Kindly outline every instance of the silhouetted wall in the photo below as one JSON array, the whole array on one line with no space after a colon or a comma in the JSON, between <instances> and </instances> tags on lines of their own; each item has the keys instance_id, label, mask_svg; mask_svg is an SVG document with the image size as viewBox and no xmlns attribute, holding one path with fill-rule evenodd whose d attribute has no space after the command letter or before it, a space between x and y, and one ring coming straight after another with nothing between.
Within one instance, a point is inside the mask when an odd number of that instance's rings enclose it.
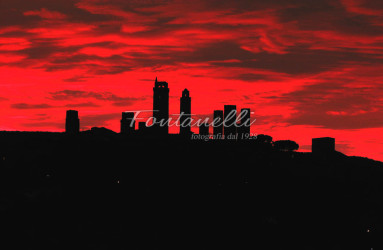
<instances>
[{"instance_id":1,"label":"silhouetted wall","mask_svg":"<svg viewBox=\"0 0 383 250\"><path fill-rule=\"evenodd\" d=\"M218 139L222 137L223 135L223 126L224 112L221 110L215 110L214 113L214 119L213 134L215 139Z\"/></svg>"},{"instance_id":2,"label":"silhouetted wall","mask_svg":"<svg viewBox=\"0 0 383 250\"><path fill-rule=\"evenodd\" d=\"M202 135L209 135L209 124L207 123L202 123L199 127L199 134Z\"/></svg>"}]
</instances>

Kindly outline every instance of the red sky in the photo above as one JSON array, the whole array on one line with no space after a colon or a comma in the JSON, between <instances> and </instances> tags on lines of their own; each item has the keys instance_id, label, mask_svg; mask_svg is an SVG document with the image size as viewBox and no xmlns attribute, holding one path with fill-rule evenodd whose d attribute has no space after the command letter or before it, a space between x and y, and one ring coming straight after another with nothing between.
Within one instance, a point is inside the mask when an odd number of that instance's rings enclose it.
<instances>
[{"instance_id":1,"label":"red sky","mask_svg":"<svg viewBox=\"0 0 383 250\"><path fill-rule=\"evenodd\" d=\"M383 33L383 2L379 0L273 0L264 1L244 0L196 0L190 1L154 0L0 0L0 130L28 130L63 131L66 109L79 109L82 130L95 126L103 126L118 131L121 112L129 110L152 109L152 89L155 77L162 81L168 81L170 88L170 113L179 113L179 97L183 88L189 88L192 98L192 112L203 116L211 114L214 109L222 109L224 104L236 104L238 108L251 108L256 121L251 132L270 134L275 140L290 139L297 141L303 150L309 150L312 137L329 136L336 137L338 150L350 155L357 155L383 160Z\"/></svg>"}]
</instances>

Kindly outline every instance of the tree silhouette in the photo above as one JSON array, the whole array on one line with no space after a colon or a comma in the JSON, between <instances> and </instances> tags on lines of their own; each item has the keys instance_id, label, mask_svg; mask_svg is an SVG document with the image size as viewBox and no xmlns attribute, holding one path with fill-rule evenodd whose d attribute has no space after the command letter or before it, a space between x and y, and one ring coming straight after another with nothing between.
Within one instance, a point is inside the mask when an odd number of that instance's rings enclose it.
<instances>
[{"instance_id":1,"label":"tree silhouette","mask_svg":"<svg viewBox=\"0 0 383 250\"><path fill-rule=\"evenodd\" d=\"M271 144L272 142L273 137L272 139L272 137L268 135L260 134L261 135L257 135L257 137L256 141L260 143Z\"/></svg>"},{"instance_id":2,"label":"tree silhouette","mask_svg":"<svg viewBox=\"0 0 383 250\"><path fill-rule=\"evenodd\" d=\"M299 145L294 141L288 140L279 140L274 142L274 148L280 151L294 151L299 149Z\"/></svg>"}]
</instances>

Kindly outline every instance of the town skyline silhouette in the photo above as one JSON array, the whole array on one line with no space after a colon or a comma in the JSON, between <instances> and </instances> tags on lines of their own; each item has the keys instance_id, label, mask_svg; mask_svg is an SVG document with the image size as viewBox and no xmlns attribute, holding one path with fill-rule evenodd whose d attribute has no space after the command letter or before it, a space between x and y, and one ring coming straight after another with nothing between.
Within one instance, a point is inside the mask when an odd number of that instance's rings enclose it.
<instances>
[{"instance_id":1,"label":"town skyline silhouette","mask_svg":"<svg viewBox=\"0 0 383 250\"><path fill-rule=\"evenodd\" d=\"M161 127L161 120L169 119L169 87L167 83L155 81L153 92L153 117L157 119L153 126L147 126L145 122L136 122L134 112L121 112L120 133L101 127L93 127L89 130L80 131L80 118L77 110L67 110L65 122L65 132L38 132L0 131L0 185L3 189L0 193L1 229L6 231L6 242L19 248L62 249L99 249L103 246L109 249L195 249L201 246L211 249L263 248L274 250L289 248L304 249L309 246L313 249L321 249L319 242L326 238L325 246L336 244L341 250L380 249L383 244L380 236L383 232L383 181L383 163L366 158L345 155L335 150L335 139L330 137L312 138L312 152L298 152L299 144L292 140L273 140L272 136L263 134L251 135L250 128L251 111L246 108L243 116L237 114L236 105L224 105L223 110L213 110L213 117L220 121L212 126L205 122L200 123L198 134L191 132L192 99L189 91L185 89L180 96L180 122L187 126L179 126L179 134L170 134L167 125ZM209 126L213 132L210 136Z\"/></svg>"},{"instance_id":2,"label":"town skyline silhouette","mask_svg":"<svg viewBox=\"0 0 383 250\"><path fill-rule=\"evenodd\" d=\"M255 119L251 123L251 110L243 107L237 117L237 105L224 105L224 110L213 110L213 122L209 123L209 118L203 119L200 118L196 123L199 130L199 136L191 131L193 121L191 107L191 99L189 90L185 88L182 92L180 99L180 110L179 117L173 125L180 127L178 135L185 139L198 139L206 141L212 139L218 140L227 138L232 141L255 139L258 134L250 134L251 125L255 123ZM152 117L149 117L147 121L138 123L136 131L136 120L140 111L123 111L120 122L120 134L146 136L144 135L159 136L169 135L169 128L171 119L169 113L169 84L165 81L158 81L156 76L154 83L153 92L153 104ZM70 134L75 134L80 133L80 122L78 110L67 110L65 126L65 133ZM312 138L314 151L321 151L329 153L335 152L335 138L325 137L321 138ZM289 140L276 141L276 144L289 145L282 147L294 148L291 150L298 150L299 146L297 143ZM210 126L213 130L213 135L210 134ZM261 134L261 138L264 136L269 137L271 136ZM151 110L145 110L146 113ZM97 130L97 127L92 128Z\"/></svg>"},{"instance_id":3,"label":"town skyline silhouette","mask_svg":"<svg viewBox=\"0 0 383 250\"><path fill-rule=\"evenodd\" d=\"M223 110L214 110L214 120L210 123L208 122L209 118L199 119L193 125L193 121L191 109L191 101L190 92L186 89L183 90L180 100L180 113L171 115L179 115L178 119L173 123L171 124L172 119L169 115L169 90L167 82L158 82L156 76L153 92L153 110L145 110L145 112L153 112L153 114L146 122L142 122L138 126L139 129L147 129L151 128L153 135L159 132L159 127L168 127L173 125L180 127L179 134L184 136L187 135L191 135L191 127L196 125L202 130L204 135L209 135L209 126L212 126L214 131L214 136L219 137L223 137L224 131L235 127L238 131L238 133L247 134L247 137L250 137L250 126L255 123L255 119L251 122L250 117L251 113L249 108L243 108L237 117L236 105L225 105ZM136 130L136 120L140 111L126 111L122 112L122 116L120 129L120 133L124 134L129 133L134 133ZM67 110L65 132L68 133L76 133L80 132L80 121L78 113L78 110ZM165 128L165 134L169 133L167 128ZM234 135L237 131L233 131L229 132ZM223 114L225 109L225 117Z\"/></svg>"}]
</instances>

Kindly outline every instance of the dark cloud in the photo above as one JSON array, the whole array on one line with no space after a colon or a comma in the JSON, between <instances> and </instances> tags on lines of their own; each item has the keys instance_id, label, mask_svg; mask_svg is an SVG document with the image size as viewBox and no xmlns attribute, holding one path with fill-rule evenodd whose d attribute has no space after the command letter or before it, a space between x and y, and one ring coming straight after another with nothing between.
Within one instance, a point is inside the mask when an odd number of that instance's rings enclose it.
<instances>
[{"instance_id":1,"label":"dark cloud","mask_svg":"<svg viewBox=\"0 0 383 250\"><path fill-rule=\"evenodd\" d=\"M72 68L79 67L83 63L87 61L97 61L121 63L125 58L121 56L99 57L101 56L82 54L78 52L85 47L92 47L99 48L111 46L111 48L117 48L121 46L117 43L109 42L91 43L87 43L82 45L64 46L60 44L60 40L55 38L34 38L27 40L30 42L30 46L27 48L19 50L15 53L22 55L27 56L26 60L31 59L47 59L47 64L45 67L49 70L50 66L65 66L68 68ZM94 66L100 66L95 64Z\"/></svg>"},{"instance_id":2,"label":"dark cloud","mask_svg":"<svg viewBox=\"0 0 383 250\"><path fill-rule=\"evenodd\" d=\"M101 106L92 102L84 102L82 103L76 103L66 104L65 106L69 108L73 108L88 107L99 107Z\"/></svg>"},{"instance_id":3,"label":"dark cloud","mask_svg":"<svg viewBox=\"0 0 383 250\"><path fill-rule=\"evenodd\" d=\"M208 63L213 67L242 68L267 70L271 72L294 75L307 74L315 74L331 70L338 67L351 63L383 63L383 58L373 53L361 53L356 49L346 49L338 48L337 50L311 49L306 46L293 46L287 49L281 54L264 51L256 53L241 48L241 45L233 41L226 41L215 43L207 44L188 52L182 52L169 50L161 51L156 51L157 56L154 60L146 54L137 52L129 54L129 59L123 56L114 56L103 58L97 56L83 55L77 55L60 59L54 61L52 67L56 67L61 63L76 67L74 63L78 63L89 60L99 60L107 63L112 66L88 65L89 72L96 75L111 74L116 74L132 70L137 68L154 67L165 65L176 65L184 63ZM237 75L236 79L247 81L262 80L268 80L273 81L279 79L269 74L258 74L246 73Z\"/></svg>"},{"instance_id":4,"label":"dark cloud","mask_svg":"<svg viewBox=\"0 0 383 250\"><path fill-rule=\"evenodd\" d=\"M363 7L367 8L374 11L379 10L383 10L383 2L381 1L372 1L364 0L366 1L361 1L361 2L360 6Z\"/></svg>"},{"instance_id":5,"label":"dark cloud","mask_svg":"<svg viewBox=\"0 0 383 250\"><path fill-rule=\"evenodd\" d=\"M273 103L290 106L294 108L295 112L291 116L283 121L293 125L311 125L324 128L337 129L355 129L383 127L383 103L378 101L380 90L373 87L349 87L346 85L334 82L335 83L322 83L305 86L301 89L276 97L270 97L267 99L273 99Z\"/></svg>"},{"instance_id":6,"label":"dark cloud","mask_svg":"<svg viewBox=\"0 0 383 250\"><path fill-rule=\"evenodd\" d=\"M280 78L274 74L263 74L245 73L247 74L243 74L235 75L231 78L249 82L253 82L262 80L267 81L276 81L280 80Z\"/></svg>"},{"instance_id":7,"label":"dark cloud","mask_svg":"<svg viewBox=\"0 0 383 250\"><path fill-rule=\"evenodd\" d=\"M133 105L135 103L135 99L134 102L132 99L131 101L127 100L128 101L121 101L113 102L112 105L118 107L125 107Z\"/></svg>"},{"instance_id":8,"label":"dark cloud","mask_svg":"<svg viewBox=\"0 0 383 250\"><path fill-rule=\"evenodd\" d=\"M233 89L220 89L217 91L222 92L234 92L237 90Z\"/></svg>"},{"instance_id":9,"label":"dark cloud","mask_svg":"<svg viewBox=\"0 0 383 250\"><path fill-rule=\"evenodd\" d=\"M87 79L92 77L80 76L75 76L62 80L65 82L85 82L86 80Z\"/></svg>"},{"instance_id":10,"label":"dark cloud","mask_svg":"<svg viewBox=\"0 0 383 250\"><path fill-rule=\"evenodd\" d=\"M121 107L123 102L125 105L129 105L133 103L134 102L144 100L144 97L139 98L131 97L122 97L109 92L94 92L90 91L68 90L61 90L63 91L58 91L50 93L50 95L49 99L54 100L60 101L67 100L72 100L82 98L90 98L102 101L108 101L116 103L121 103ZM118 106L120 105L115 105Z\"/></svg>"},{"instance_id":11,"label":"dark cloud","mask_svg":"<svg viewBox=\"0 0 383 250\"><path fill-rule=\"evenodd\" d=\"M65 123L63 122L55 122L44 121L40 122L34 122L22 123L21 125L28 128L35 128L39 127L46 128L56 128L61 130L65 128Z\"/></svg>"},{"instance_id":12,"label":"dark cloud","mask_svg":"<svg viewBox=\"0 0 383 250\"><path fill-rule=\"evenodd\" d=\"M116 20L116 16L105 14L93 14L88 11L78 7L77 4L81 1L77 0L58 0L54 1L48 0L35 0L31 1L17 0L1 0L0 5L1 6L0 11L3 20L0 24L0 26L10 26L19 25L27 27L32 27L36 25L42 18L38 16L34 15L25 15L24 13L28 11L37 11L44 9L61 13L67 16L70 21L77 22L100 22L107 21Z\"/></svg>"},{"instance_id":13,"label":"dark cloud","mask_svg":"<svg viewBox=\"0 0 383 250\"><path fill-rule=\"evenodd\" d=\"M56 39L32 39L34 40L30 40L31 44L31 46L27 48L18 51L19 54L26 55L28 60L29 59L43 59L48 58L59 51L60 46L58 46L57 41ZM67 52L73 52L77 50L77 48L67 47L64 50Z\"/></svg>"},{"instance_id":14,"label":"dark cloud","mask_svg":"<svg viewBox=\"0 0 383 250\"><path fill-rule=\"evenodd\" d=\"M105 114L89 115L81 116L81 128L84 129L89 129L89 128L97 126L97 127L101 126L105 126L109 121L114 120L118 123L121 115L120 113L113 113L111 114Z\"/></svg>"},{"instance_id":15,"label":"dark cloud","mask_svg":"<svg viewBox=\"0 0 383 250\"><path fill-rule=\"evenodd\" d=\"M223 42L213 43L187 53L180 53L177 61L184 62L197 62L218 61L237 60L242 61L252 60L256 58L254 53L243 49L239 45L234 42L228 41ZM221 65L226 65L225 63L221 63Z\"/></svg>"},{"instance_id":16,"label":"dark cloud","mask_svg":"<svg viewBox=\"0 0 383 250\"><path fill-rule=\"evenodd\" d=\"M56 58L50 62L53 65L71 65L69 64L80 65L77 63L82 63L88 61L94 60L98 60L102 59L102 57L94 55L80 54L76 54L74 55L68 55ZM84 64L87 66L92 66L92 64ZM97 66L96 64L93 65Z\"/></svg>"},{"instance_id":17,"label":"dark cloud","mask_svg":"<svg viewBox=\"0 0 383 250\"><path fill-rule=\"evenodd\" d=\"M362 54L355 51L346 50L342 51L313 50L303 46L288 49L285 54L279 54L266 52L262 52L255 54L248 52L244 54L244 50L237 46L237 50L242 50L242 57L232 58L240 60L237 62L219 62L213 63L213 65L227 67L236 67L258 69L264 69L282 73L293 74L314 74L331 70L335 68L340 67L344 64L352 62L367 63L383 63L383 59L378 57L375 55ZM230 49L231 46L225 49ZM236 53L238 56L240 53ZM208 58L209 54L206 55Z\"/></svg>"},{"instance_id":18,"label":"dark cloud","mask_svg":"<svg viewBox=\"0 0 383 250\"><path fill-rule=\"evenodd\" d=\"M98 67L94 69L90 70L90 73L92 73L96 75L108 75L119 74L128 71L129 71L132 69L128 66L106 66L104 67Z\"/></svg>"},{"instance_id":19,"label":"dark cloud","mask_svg":"<svg viewBox=\"0 0 383 250\"><path fill-rule=\"evenodd\" d=\"M301 30L311 30L335 31L340 33L364 35L377 35L383 33L383 27L378 25L374 16L365 15L350 13L346 5L340 1L328 0L323 0L319 1L294 1L293 5L289 0L289 6L279 9L279 17L281 22L295 22ZM367 1L372 3L371 7L380 1ZM371 8L370 10L375 10L375 8Z\"/></svg>"},{"instance_id":20,"label":"dark cloud","mask_svg":"<svg viewBox=\"0 0 383 250\"><path fill-rule=\"evenodd\" d=\"M263 2L249 0L231 1L205 1L199 0L194 3L171 1L119 1L59 0L55 1L41 0L31 2L19 0L2 0L4 7L3 12L15 16L9 19L7 26L18 25L24 28L57 27L58 31L63 23L74 25L93 25L90 29L79 32L87 37L118 35L122 40L117 42L110 38L106 41L96 43L86 42L80 45L63 45L61 41L67 37L47 39L23 30L9 32L16 37L27 37L31 46L15 52L28 58L12 64L23 67L44 61L40 66L50 72L73 69L85 69L89 75L99 75L118 74L140 68L168 66L178 66L184 63L207 63L213 67L231 67L249 69L260 69L289 74L314 74L332 69L349 62L370 63L383 62L374 52L361 54L357 48L347 50L341 45L330 50L322 49L314 50L310 48L318 41L306 34L302 37L301 31L331 31L359 36L364 35L372 36L383 34L383 26L377 25L376 16L357 15L348 11L347 7L339 0L295 0L287 1L275 0ZM185 45L189 49L180 51L178 44L140 45L140 39L153 40L163 37L174 38L184 42L197 37L195 44ZM81 53L81 48L96 47L112 49L128 48L132 46L137 50L110 56L93 55ZM62 20L58 23L52 22L41 22L41 17L22 14L28 11L38 12L42 10L60 13L66 16L66 20ZM252 11L267 11L272 23L242 23L243 15ZM198 16L198 20L176 22L185 15L191 15L202 11L213 13L220 13L216 20L208 21L210 16ZM245 81L253 81L260 79L273 81L274 79L266 75L254 75L245 72L236 78ZM142 30L131 33L121 32L124 24L143 26ZM202 38L218 31L223 34L234 34L230 39ZM294 22L292 31L284 30L278 34L279 30L268 33L274 26L289 25ZM66 83L84 81L83 77L65 78ZM274 43L281 54L267 48L269 42ZM255 48L251 51L246 50L242 40L246 40L245 44ZM128 45L124 39L134 38L138 40ZM270 41L265 42L261 32L266 32L266 36ZM189 9L186 14L175 8ZM223 23L219 22L221 18L232 20ZM181 33L192 29L195 34ZM295 41L291 43L283 44L285 39ZM366 8L373 8L365 4L361 4ZM243 29L243 34L237 31Z\"/></svg>"},{"instance_id":21,"label":"dark cloud","mask_svg":"<svg viewBox=\"0 0 383 250\"><path fill-rule=\"evenodd\" d=\"M255 119L255 125L262 125L273 124L282 123L284 122L284 118L283 115L260 115L256 113L254 114L252 114L251 117L252 120Z\"/></svg>"},{"instance_id":22,"label":"dark cloud","mask_svg":"<svg viewBox=\"0 0 383 250\"><path fill-rule=\"evenodd\" d=\"M47 109L55 107L48 104L36 104L20 103L14 103L16 104L11 104L11 108L16 109Z\"/></svg>"},{"instance_id":23,"label":"dark cloud","mask_svg":"<svg viewBox=\"0 0 383 250\"><path fill-rule=\"evenodd\" d=\"M82 81L87 78L93 75L104 75L117 74L132 70L131 62L124 57L123 56L115 55L107 57L103 57L95 55L81 54L72 54L66 55L57 56L48 63L44 67L48 72L80 68L87 70L87 76L77 76L63 80L69 82L75 82ZM89 62L98 62L96 63L87 63Z\"/></svg>"},{"instance_id":24,"label":"dark cloud","mask_svg":"<svg viewBox=\"0 0 383 250\"><path fill-rule=\"evenodd\" d=\"M323 112L317 113L306 111L301 111L295 114L290 118L286 120L288 123L296 125L311 125L324 128L343 130L344 129L355 129L372 128L376 128L383 127L383 111L372 111L362 114L352 114L348 115L346 114L334 115L330 115Z\"/></svg>"},{"instance_id":25,"label":"dark cloud","mask_svg":"<svg viewBox=\"0 0 383 250\"><path fill-rule=\"evenodd\" d=\"M45 115L38 114L34 115L35 117L29 119L29 120L36 121L45 121L51 118L52 117Z\"/></svg>"}]
</instances>

